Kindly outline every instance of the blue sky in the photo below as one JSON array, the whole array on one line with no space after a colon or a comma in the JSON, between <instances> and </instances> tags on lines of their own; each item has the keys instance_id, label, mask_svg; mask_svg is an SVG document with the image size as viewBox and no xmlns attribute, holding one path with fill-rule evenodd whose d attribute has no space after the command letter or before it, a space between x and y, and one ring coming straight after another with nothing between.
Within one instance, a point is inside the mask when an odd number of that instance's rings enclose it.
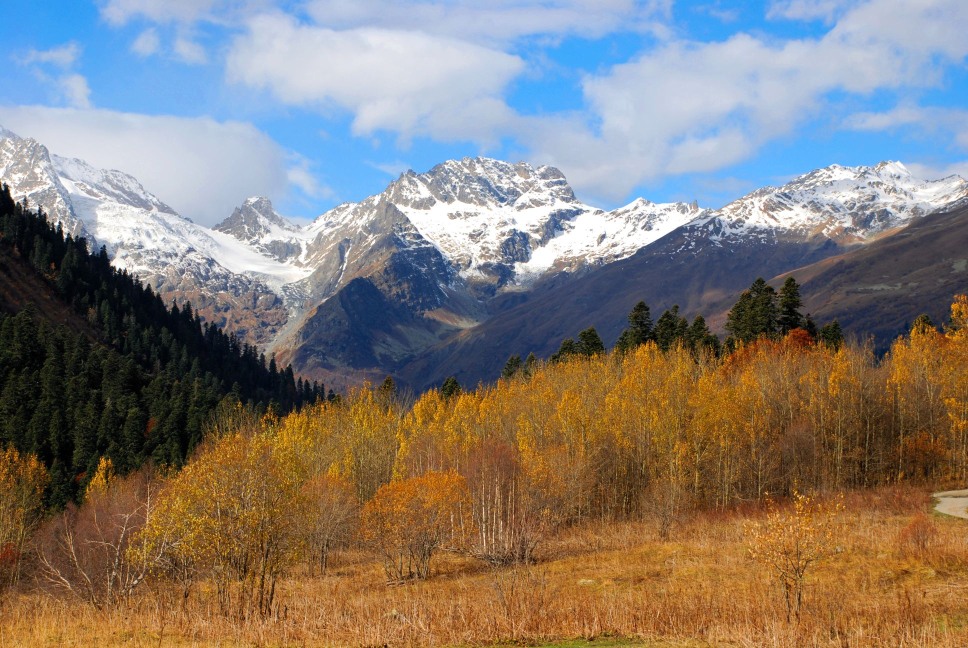
<instances>
[{"instance_id":1,"label":"blue sky","mask_svg":"<svg viewBox=\"0 0 968 648\"><path fill-rule=\"evenodd\" d=\"M609 209L641 196L657 202L697 199L702 206L717 207L752 190L828 164L860 165L895 158L926 179L968 171L968 2L961 0L770 0L763 2L629 0L11 0L0 23L0 125L39 140L56 153L131 172L163 200L196 221L214 225L250 194L268 195L283 215L310 219L337 204L377 193L407 167L421 172L446 159L479 155L560 167L583 201Z\"/></svg>"}]
</instances>

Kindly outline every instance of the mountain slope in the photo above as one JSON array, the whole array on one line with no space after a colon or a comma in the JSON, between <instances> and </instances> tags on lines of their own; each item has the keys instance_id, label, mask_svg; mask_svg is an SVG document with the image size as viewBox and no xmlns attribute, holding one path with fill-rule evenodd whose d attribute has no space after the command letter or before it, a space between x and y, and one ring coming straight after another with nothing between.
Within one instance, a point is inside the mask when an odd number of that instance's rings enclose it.
<instances>
[{"instance_id":1,"label":"mountain slope","mask_svg":"<svg viewBox=\"0 0 968 648\"><path fill-rule=\"evenodd\" d=\"M836 256L791 272L801 283L805 310L824 320L837 319L846 330L863 337L873 336L876 346L883 350L897 336L908 332L911 323L918 314L928 313L937 325L945 322L953 295L968 292L968 206L961 206L912 221L909 225L891 236L845 254Z\"/></svg>"},{"instance_id":2,"label":"mountain slope","mask_svg":"<svg viewBox=\"0 0 968 648\"><path fill-rule=\"evenodd\" d=\"M34 454L49 467L52 482L46 500L57 507L78 495L103 456L122 473L148 462L178 465L200 441L218 406L230 393L229 406L240 401L261 409L273 403L280 412L321 397L322 387L297 381L290 367L281 369L250 346L199 319L190 308L168 307L156 293L110 265L106 252L91 253L80 240L65 236L60 227L14 203L6 187L0 190L0 443Z\"/></svg>"},{"instance_id":3,"label":"mountain slope","mask_svg":"<svg viewBox=\"0 0 968 648\"><path fill-rule=\"evenodd\" d=\"M135 178L121 172L96 169L82 161L53 155L39 142L3 130L0 134L0 175L15 197L42 208L53 222L61 223L66 233L87 238L95 249L104 244L115 267L128 270L165 297L166 301L191 302L208 321L229 328L250 342L266 345L288 318L288 310L281 296L274 290L307 274L298 269L280 264L224 234L199 226L184 218L141 186Z\"/></svg>"},{"instance_id":4,"label":"mountain slope","mask_svg":"<svg viewBox=\"0 0 968 648\"><path fill-rule=\"evenodd\" d=\"M968 183L957 176L924 183L895 161L868 167L832 166L807 173L780 187L764 187L716 211L685 203L657 204L641 199L617 210L603 211L580 202L558 169L474 157L445 162L424 173L406 172L379 194L334 208L301 228L277 214L268 199L253 196L211 231L186 220L122 172L95 170L81 161L52 157L41 144L0 132L0 174L16 194L42 207L70 233L87 236L106 246L113 263L141 278L170 301L192 301L200 315L289 362L301 373L345 384L393 373L416 385L434 384L451 372L470 380L492 377L510 353L549 354L560 340L593 323L608 341L618 335L630 306L644 297L657 313L677 301L686 315L703 312L715 327L732 298L756 276L771 276L878 242L918 218L968 196Z\"/></svg>"}]
</instances>

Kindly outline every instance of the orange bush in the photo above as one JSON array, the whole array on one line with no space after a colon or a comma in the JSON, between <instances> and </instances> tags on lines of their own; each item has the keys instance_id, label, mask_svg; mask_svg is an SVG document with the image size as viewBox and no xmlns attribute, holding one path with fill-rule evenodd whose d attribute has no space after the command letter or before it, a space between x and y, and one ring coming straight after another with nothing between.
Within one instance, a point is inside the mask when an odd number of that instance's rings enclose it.
<instances>
[{"instance_id":1,"label":"orange bush","mask_svg":"<svg viewBox=\"0 0 968 648\"><path fill-rule=\"evenodd\" d=\"M362 510L362 535L364 540L383 555L388 579L403 580L413 578L427 578L430 574L430 561L433 553L441 547L456 548L462 547L468 534L470 498L464 478L454 472L429 472L418 477L392 482L381 487Z\"/></svg>"}]
</instances>

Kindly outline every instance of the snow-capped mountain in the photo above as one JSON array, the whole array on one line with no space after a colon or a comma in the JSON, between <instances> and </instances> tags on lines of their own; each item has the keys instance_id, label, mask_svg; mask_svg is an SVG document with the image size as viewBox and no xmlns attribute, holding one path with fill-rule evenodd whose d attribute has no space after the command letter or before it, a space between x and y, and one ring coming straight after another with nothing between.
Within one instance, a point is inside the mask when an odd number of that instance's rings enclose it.
<instances>
[{"instance_id":1,"label":"snow-capped mountain","mask_svg":"<svg viewBox=\"0 0 968 648\"><path fill-rule=\"evenodd\" d=\"M42 144L4 130L0 135L0 176L18 200L26 198L29 204L41 207L52 221L60 222L68 234L87 237L95 247L105 245L114 265L136 275L167 299L190 301L206 319L232 329L251 342L267 344L289 315L278 293L282 286L305 276L305 271L276 262L227 235L190 222L141 186L136 179L120 171L96 169L81 160L53 156Z\"/></svg>"},{"instance_id":2,"label":"snow-capped mountain","mask_svg":"<svg viewBox=\"0 0 968 648\"><path fill-rule=\"evenodd\" d=\"M548 273L611 262L628 256L665 234L699 215L699 208L681 203L658 205L640 199L623 208L608 213L579 202L562 173L553 167L543 166L536 168L524 163L513 164L485 158L466 158L459 161L448 161L423 174L407 172L391 185L383 195L403 212L420 233L458 267L462 277L469 281L488 281L497 274L499 284L526 285Z\"/></svg>"},{"instance_id":3,"label":"snow-capped mountain","mask_svg":"<svg viewBox=\"0 0 968 648\"><path fill-rule=\"evenodd\" d=\"M810 262L884 237L916 218L968 198L968 183L958 176L927 182L914 178L900 162L886 162L873 167L832 166L799 176L783 186L762 188L715 211L686 203L655 204L642 198L611 212L583 204L574 194L562 173L554 168L475 157L445 162L424 173L406 172L379 194L338 206L301 228L279 215L266 197L251 197L212 230L182 217L124 172L97 170L83 161L52 156L41 143L0 130L0 177L18 199L25 198L62 224L67 232L106 246L114 264L137 275L168 299L190 300L202 316L295 363L295 370L330 379L347 371L378 378L484 326L552 285L568 292L569 281L660 254L676 261L659 275L644 273L653 284L700 268L723 275L757 273L762 255L771 256L761 273L792 263ZM634 294L642 288L625 284L626 275L611 273L611 292ZM583 298L581 309L597 309L595 292ZM542 313L521 314L515 326Z\"/></svg>"},{"instance_id":4,"label":"snow-capped mountain","mask_svg":"<svg viewBox=\"0 0 968 648\"><path fill-rule=\"evenodd\" d=\"M913 218L925 215L968 195L968 183L957 175L934 181L925 181L914 177L902 163L887 161L872 167L846 167L834 165L807 173L780 187L764 187L729 204L695 224L713 233L711 237L792 236L801 238L824 237L841 244L865 243L908 223Z\"/></svg>"},{"instance_id":5,"label":"snow-capped mountain","mask_svg":"<svg viewBox=\"0 0 968 648\"><path fill-rule=\"evenodd\" d=\"M276 213L268 198L256 196L249 198L227 218L212 229L228 234L258 251L283 263L299 258L305 247L306 238L298 227Z\"/></svg>"},{"instance_id":6,"label":"snow-capped mountain","mask_svg":"<svg viewBox=\"0 0 968 648\"><path fill-rule=\"evenodd\" d=\"M9 185L16 199L27 199L28 205L42 209L50 218L61 224L66 233L80 235L84 227L77 217L70 202L67 190L61 181L50 154L44 146L32 139L24 139L9 131L0 128L0 176L5 184Z\"/></svg>"}]
</instances>

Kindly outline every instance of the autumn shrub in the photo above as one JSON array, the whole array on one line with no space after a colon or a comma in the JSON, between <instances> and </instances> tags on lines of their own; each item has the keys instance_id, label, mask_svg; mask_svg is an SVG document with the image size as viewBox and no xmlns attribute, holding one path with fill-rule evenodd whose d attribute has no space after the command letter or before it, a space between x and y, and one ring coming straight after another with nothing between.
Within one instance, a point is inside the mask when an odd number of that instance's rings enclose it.
<instances>
[{"instance_id":1,"label":"autumn shrub","mask_svg":"<svg viewBox=\"0 0 968 648\"><path fill-rule=\"evenodd\" d=\"M429 472L420 476L391 482L381 487L362 510L362 539L382 555L388 580L401 581L414 578L422 579L430 576L430 562L434 552L442 548L462 549L470 531L469 498L466 482L462 476L452 472Z\"/></svg>"},{"instance_id":2,"label":"autumn shrub","mask_svg":"<svg viewBox=\"0 0 968 648\"><path fill-rule=\"evenodd\" d=\"M304 500L304 510L307 535L307 549L310 566L317 566L322 573L326 572L330 553L334 548L345 547L356 537L359 525L360 508L353 485L345 479L327 474L320 474L310 479L301 488L301 495Z\"/></svg>"},{"instance_id":3,"label":"autumn shrub","mask_svg":"<svg viewBox=\"0 0 968 648\"><path fill-rule=\"evenodd\" d=\"M150 466L125 477L114 477L109 461L102 459L80 506L69 504L65 510L48 520L38 533L38 553L41 578L48 588L75 596L99 608L113 605L127 598L144 581L149 569L148 564L133 557L138 534L152 515L161 480Z\"/></svg>"},{"instance_id":4,"label":"autumn shrub","mask_svg":"<svg viewBox=\"0 0 968 648\"><path fill-rule=\"evenodd\" d=\"M901 529L898 535L898 543L903 552L912 552L918 554L922 554L938 541L938 530L936 524L923 512L918 512L908 524Z\"/></svg>"},{"instance_id":5,"label":"autumn shrub","mask_svg":"<svg viewBox=\"0 0 968 648\"><path fill-rule=\"evenodd\" d=\"M747 531L749 553L752 558L767 567L782 588L788 621L800 617L807 574L834 551L836 534L836 517L843 508L842 500L828 505L817 501L809 496L794 491L793 511L784 511L772 504L766 521L749 524Z\"/></svg>"},{"instance_id":6,"label":"autumn shrub","mask_svg":"<svg viewBox=\"0 0 968 648\"><path fill-rule=\"evenodd\" d=\"M269 615L274 609L277 580L303 553L307 534L305 523L305 501L300 492L301 483L281 458L270 436L264 433L246 434L227 434L203 447L190 462L172 481L159 500L157 509L140 537L145 554L159 556L152 563L207 576L214 582L221 610L245 619L254 613Z\"/></svg>"},{"instance_id":7,"label":"autumn shrub","mask_svg":"<svg viewBox=\"0 0 968 648\"><path fill-rule=\"evenodd\" d=\"M42 514L42 495L49 480L48 472L35 456L21 453L11 447L0 452L0 591L17 582L20 576L22 560L32 533L40 522Z\"/></svg>"}]
</instances>

